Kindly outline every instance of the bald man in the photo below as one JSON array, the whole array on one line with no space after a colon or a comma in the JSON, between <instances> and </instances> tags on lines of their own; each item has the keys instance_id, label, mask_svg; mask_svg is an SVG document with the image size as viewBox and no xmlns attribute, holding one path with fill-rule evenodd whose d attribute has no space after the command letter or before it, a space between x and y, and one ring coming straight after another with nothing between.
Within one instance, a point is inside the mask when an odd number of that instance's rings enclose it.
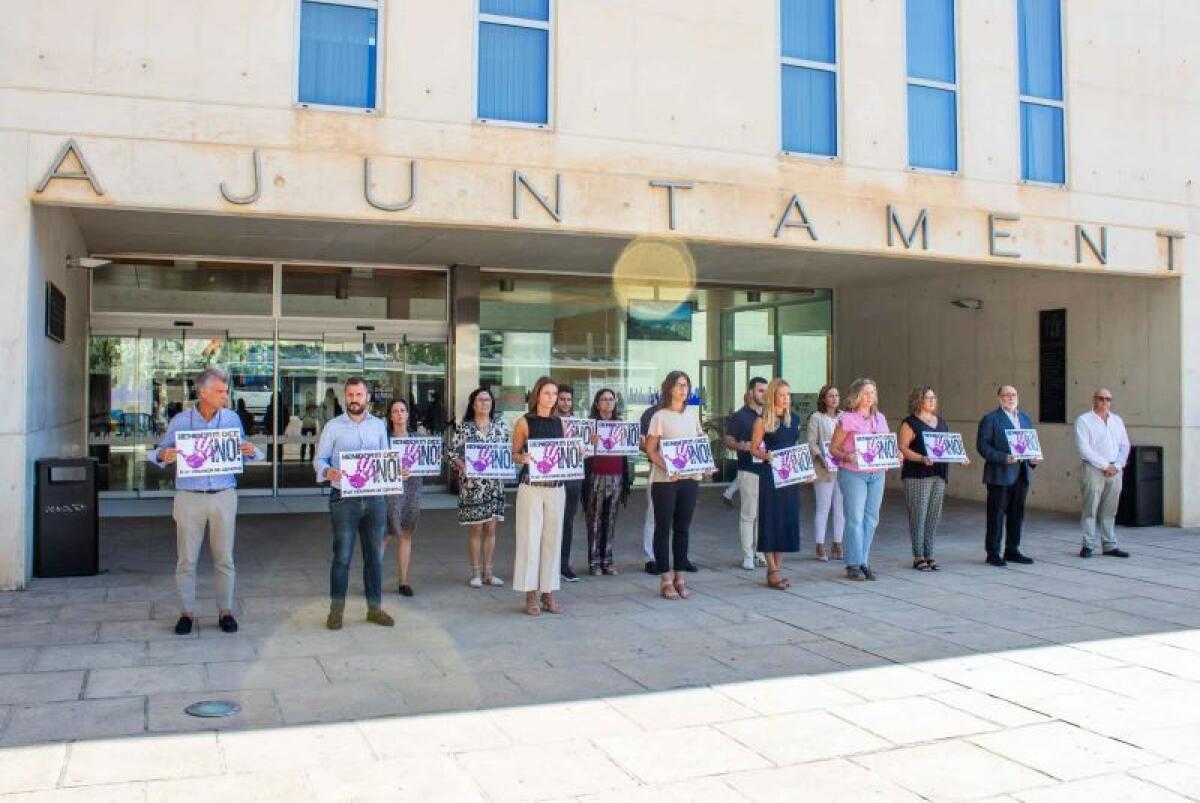
<instances>
[{"instance_id":1,"label":"bald man","mask_svg":"<svg viewBox=\"0 0 1200 803\"><path fill-rule=\"evenodd\" d=\"M1115 529L1115 519L1122 487L1123 469L1130 453L1130 442L1122 420L1112 409L1113 395L1107 388L1099 388L1094 392L1092 409L1080 415L1074 425L1076 446L1082 461L1080 477L1082 505L1081 524L1083 535L1080 557L1085 558L1091 557L1096 547L1096 532L1099 527L1103 556L1129 558L1129 553L1119 549Z\"/></svg>"},{"instance_id":2,"label":"bald man","mask_svg":"<svg viewBox=\"0 0 1200 803\"><path fill-rule=\"evenodd\" d=\"M1032 472L1039 460L1018 460L1012 453L1005 433L1012 429L1032 429L1032 422L1029 416L1019 408L1018 390L1013 385L1003 385L997 389L998 407L983 417L979 424L976 444L977 450L984 459L983 481L987 488L987 519L985 541L986 563L1003 568L1009 563L1032 564L1033 560L1022 553L1020 547L1026 498L1033 478Z\"/></svg>"}]
</instances>

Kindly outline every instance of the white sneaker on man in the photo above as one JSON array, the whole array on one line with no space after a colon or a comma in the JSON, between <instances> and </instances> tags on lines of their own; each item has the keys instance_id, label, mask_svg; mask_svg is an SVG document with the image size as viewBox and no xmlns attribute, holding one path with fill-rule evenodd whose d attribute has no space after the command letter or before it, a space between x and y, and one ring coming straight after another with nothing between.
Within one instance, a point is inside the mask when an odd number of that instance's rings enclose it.
<instances>
[{"instance_id":1,"label":"white sneaker on man","mask_svg":"<svg viewBox=\"0 0 1200 803\"><path fill-rule=\"evenodd\" d=\"M764 567L767 565L765 557L762 553L755 553L755 560L756 564L760 567Z\"/></svg>"},{"instance_id":2,"label":"white sneaker on man","mask_svg":"<svg viewBox=\"0 0 1200 803\"><path fill-rule=\"evenodd\" d=\"M741 565L741 568L748 571L754 571L755 567L755 560L753 556L745 556Z\"/></svg>"}]
</instances>

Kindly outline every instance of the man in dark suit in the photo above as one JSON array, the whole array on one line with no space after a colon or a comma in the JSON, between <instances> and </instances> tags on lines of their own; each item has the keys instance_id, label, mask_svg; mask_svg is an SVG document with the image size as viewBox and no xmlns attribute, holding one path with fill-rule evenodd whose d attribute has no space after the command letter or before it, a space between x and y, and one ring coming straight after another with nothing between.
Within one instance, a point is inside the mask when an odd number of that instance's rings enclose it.
<instances>
[{"instance_id":1,"label":"man in dark suit","mask_svg":"<svg viewBox=\"0 0 1200 803\"><path fill-rule=\"evenodd\" d=\"M1015 386L1003 385L998 390L999 407L982 418L978 427L976 449L985 460L983 480L987 487L987 520L985 542L986 560L990 565L1002 567L1011 562L1030 565L1034 561L1019 551L1026 498L1032 479L1032 470L1039 462L1019 460L1012 454L1005 432L1014 429L1032 429L1032 422L1028 415L1019 409L1019 397Z\"/></svg>"}]
</instances>

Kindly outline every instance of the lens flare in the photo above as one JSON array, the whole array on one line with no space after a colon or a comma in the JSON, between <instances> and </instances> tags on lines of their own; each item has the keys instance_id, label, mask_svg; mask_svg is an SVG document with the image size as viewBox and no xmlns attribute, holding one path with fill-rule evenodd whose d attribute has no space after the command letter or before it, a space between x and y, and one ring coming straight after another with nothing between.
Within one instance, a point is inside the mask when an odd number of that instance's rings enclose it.
<instances>
[{"instance_id":1,"label":"lens flare","mask_svg":"<svg viewBox=\"0 0 1200 803\"><path fill-rule=\"evenodd\" d=\"M612 272L612 283L614 294L623 307L628 307L631 300L654 298L651 288L657 286L669 291L674 298L685 299L696 287L696 265L691 253L684 241L659 238L635 238L624 249L614 264Z\"/></svg>"}]
</instances>

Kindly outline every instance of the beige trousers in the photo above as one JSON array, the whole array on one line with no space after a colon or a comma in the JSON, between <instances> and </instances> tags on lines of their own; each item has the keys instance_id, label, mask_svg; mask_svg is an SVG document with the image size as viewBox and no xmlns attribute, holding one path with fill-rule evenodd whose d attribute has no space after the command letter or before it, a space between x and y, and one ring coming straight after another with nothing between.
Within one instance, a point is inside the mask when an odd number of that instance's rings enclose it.
<instances>
[{"instance_id":1,"label":"beige trousers","mask_svg":"<svg viewBox=\"0 0 1200 803\"><path fill-rule=\"evenodd\" d=\"M177 491L173 505L173 517L177 526L177 552L176 583L182 612L193 613L196 594L196 566L204 541L207 527L214 569L218 610L232 611L234 587L236 575L233 557L237 508L237 495L235 489L228 489L215 494Z\"/></svg>"},{"instance_id":2,"label":"beige trousers","mask_svg":"<svg viewBox=\"0 0 1200 803\"><path fill-rule=\"evenodd\" d=\"M513 589L519 592L538 591L544 593L558 590L560 586L562 523L564 518L565 488L522 484L518 488L516 498L516 526Z\"/></svg>"}]
</instances>

